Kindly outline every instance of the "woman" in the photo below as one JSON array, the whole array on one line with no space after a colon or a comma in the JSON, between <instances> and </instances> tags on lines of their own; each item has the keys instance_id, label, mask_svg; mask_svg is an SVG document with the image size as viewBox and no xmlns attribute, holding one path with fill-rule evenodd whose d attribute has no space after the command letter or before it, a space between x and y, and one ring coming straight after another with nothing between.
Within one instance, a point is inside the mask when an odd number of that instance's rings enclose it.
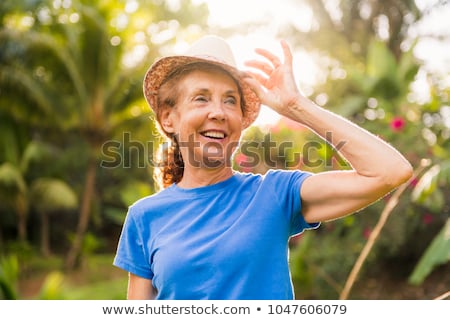
<instances>
[{"instance_id":1,"label":"woman","mask_svg":"<svg viewBox=\"0 0 450 320\"><path fill-rule=\"evenodd\" d=\"M283 62L270 52L260 49L255 50L264 60L252 60L246 64L259 72L245 73L236 69L232 53L225 41L217 37L211 36L198 40L186 55L165 57L154 63L147 73L144 82L144 93L155 114L161 130L172 142L172 150L165 156L166 165L162 170L161 176L164 189L153 195L140 200L130 207L122 232L114 265L129 271L128 299L294 299L288 263L288 242L290 237L309 229L317 228L321 222L336 219L360 210L379 199L410 178L412 171L410 164L393 148L375 136L343 118L316 105L300 93L293 76L291 51L285 41L281 42L284 55ZM352 170L332 171L314 174L297 170L270 170L264 175L245 174L233 171L230 162L242 133L257 117L261 103L310 129L333 145L342 145L340 152L352 166Z\"/></svg>"}]
</instances>

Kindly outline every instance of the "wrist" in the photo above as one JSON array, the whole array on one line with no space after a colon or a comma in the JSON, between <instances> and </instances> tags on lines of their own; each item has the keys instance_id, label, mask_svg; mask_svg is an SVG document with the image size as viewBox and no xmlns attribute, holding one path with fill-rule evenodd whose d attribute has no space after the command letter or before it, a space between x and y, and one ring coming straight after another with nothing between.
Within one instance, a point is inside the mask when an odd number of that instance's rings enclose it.
<instances>
[{"instance_id":1,"label":"wrist","mask_svg":"<svg viewBox=\"0 0 450 320\"><path fill-rule=\"evenodd\" d=\"M282 113L282 115L300 123L305 124L305 117L308 113L308 112L313 110L313 109L318 107L314 102L302 95L300 93L288 101Z\"/></svg>"}]
</instances>

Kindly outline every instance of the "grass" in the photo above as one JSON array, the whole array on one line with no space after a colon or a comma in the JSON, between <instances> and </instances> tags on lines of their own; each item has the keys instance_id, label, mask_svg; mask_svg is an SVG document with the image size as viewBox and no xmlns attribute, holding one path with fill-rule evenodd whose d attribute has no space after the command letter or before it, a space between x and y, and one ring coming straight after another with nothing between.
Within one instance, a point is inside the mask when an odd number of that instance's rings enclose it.
<instances>
[{"instance_id":1,"label":"grass","mask_svg":"<svg viewBox=\"0 0 450 320\"><path fill-rule=\"evenodd\" d=\"M20 265L20 277L18 287L18 299L89 300L121 300L126 298L127 278L126 272L117 268L112 265L113 255L92 255L87 257L80 270L65 274L62 267L63 263L62 258L55 256L48 259L40 257L33 257ZM407 283L404 278L399 278L392 266L387 266L388 272L380 270L377 274L369 275L361 279L356 283L352 297L360 299L433 299L446 292L450 289L450 263L437 267L421 286L413 286ZM397 269L403 266L396 266Z\"/></svg>"},{"instance_id":2,"label":"grass","mask_svg":"<svg viewBox=\"0 0 450 320\"><path fill-rule=\"evenodd\" d=\"M117 279L99 282L79 287L74 287L69 289L65 296L69 300L122 300L126 298L127 277L121 279Z\"/></svg>"},{"instance_id":3,"label":"grass","mask_svg":"<svg viewBox=\"0 0 450 320\"><path fill-rule=\"evenodd\" d=\"M36 258L30 259L27 263L19 281L19 297L22 299L45 299L88 300L120 300L126 298L127 278L127 273L117 268L112 265L113 255L90 255L84 262L80 269L70 273L64 272L62 267L63 263L62 259L54 256L50 259Z\"/></svg>"}]
</instances>

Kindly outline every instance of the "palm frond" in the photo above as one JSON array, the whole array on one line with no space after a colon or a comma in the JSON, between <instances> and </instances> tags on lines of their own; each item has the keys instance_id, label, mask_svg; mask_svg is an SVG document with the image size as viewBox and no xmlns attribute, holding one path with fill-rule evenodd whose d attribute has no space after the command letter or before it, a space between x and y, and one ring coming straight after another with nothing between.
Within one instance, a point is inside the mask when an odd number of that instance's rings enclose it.
<instances>
[{"instance_id":1,"label":"palm frond","mask_svg":"<svg viewBox=\"0 0 450 320\"><path fill-rule=\"evenodd\" d=\"M52 116L52 111L56 106L53 105L53 98L42 84L34 79L30 73L30 72L19 66L3 66L0 69L0 85L11 88L15 87L16 89L12 92L6 90L2 93L14 99L14 95L16 95L20 92L26 96L26 100L33 101L35 106L44 116ZM24 97L23 95L16 97L23 101Z\"/></svg>"},{"instance_id":2,"label":"palm frond","mask_svg":"<svg viewBox=\"0 0 450 320\"><path fill-rule=\"evenodd\" d=\"M14 165L7 162L0 165L0 205L12 208L15 210L26 208L28 206L27 195L27 186L23 176L19 168Z\"/></svg>"},{"instance_id":3,"label":"palm frond","mask_svg":"<svg viewBox=\"0 0 450 320\"><path fill-rule=\"evenodd\" d=\"M48 144L40 141L30 141L25 148L21 158L20 167L21 171L25 173L32 162L37 162L41 161L46 158L50 155L52 151L52 147Z\"/></svg>"},{"instance_id":4,"label":"palm frond","mask_svg":"<svg viewBox=\"0 0 450 320\"><path fill-rule=\"evenodd\" d=\"M25 193L27 189L25 181L19 168L14 165L7 162L0 165L0 195L6 195L17 192L21 193Z\"/></svg>"},{"instance_id":5,"label":"palm frond","mask_svg":"<svg viewBox=\"0 0 450 320\"><path fill-rule=\"evenodd\" d=\"M86 98L86 89L81 75L79 71L78 61L75 60L71 53L67 48L63 41L58 41L57 38L47 33L35 31L20 32L15 30L5 29L0 30L0 41L14 41L20 43L26 44L26 53L31 56L35 51L43 52L47 55L51 56L54 64L58 64L63 67L70 78L76 91L78 96L82 100Z\"/></svg>"},{"instance_id":6,"label":"palm frond","mask_svg":"<svg viewBox=\"0 0 450 320\"><path fill-rule=\"evenodd\" d=\"M59 179L51 178L39 178L33 182L30 188L30 198L36 209L40 212L50 212L60 210L75 209L78 204L77 196L73 189L65 182Z\"/></svg>"}]
</instances>

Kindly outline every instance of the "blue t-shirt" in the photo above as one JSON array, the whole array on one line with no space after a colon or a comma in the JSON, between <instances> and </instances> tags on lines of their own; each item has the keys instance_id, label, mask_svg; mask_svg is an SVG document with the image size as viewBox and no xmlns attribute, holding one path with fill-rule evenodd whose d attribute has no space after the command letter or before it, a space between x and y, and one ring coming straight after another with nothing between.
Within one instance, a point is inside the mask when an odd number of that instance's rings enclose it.
<instances>
[{"instance_id":1,"label":"blue t-shirt","mask_svg":"<svg viewBox=\"0 0 450 320\"><path fill-rule=\"evenodd\" d=\"M156 299L198 300L251 299L275 300L294 299L293 290L288 261L288 241L290 237L307 229L317 228L319 224L309 224L305 222L301 213L300 187L302 183L310 174L300 171L270 170L264 175L235 172L231 178L213 185L190 189L182 189L174 184L158 193L140 200L130 206L120 238L114 265L143 278L151 279L158 293Z\"/></svg>"}]
</instances>

